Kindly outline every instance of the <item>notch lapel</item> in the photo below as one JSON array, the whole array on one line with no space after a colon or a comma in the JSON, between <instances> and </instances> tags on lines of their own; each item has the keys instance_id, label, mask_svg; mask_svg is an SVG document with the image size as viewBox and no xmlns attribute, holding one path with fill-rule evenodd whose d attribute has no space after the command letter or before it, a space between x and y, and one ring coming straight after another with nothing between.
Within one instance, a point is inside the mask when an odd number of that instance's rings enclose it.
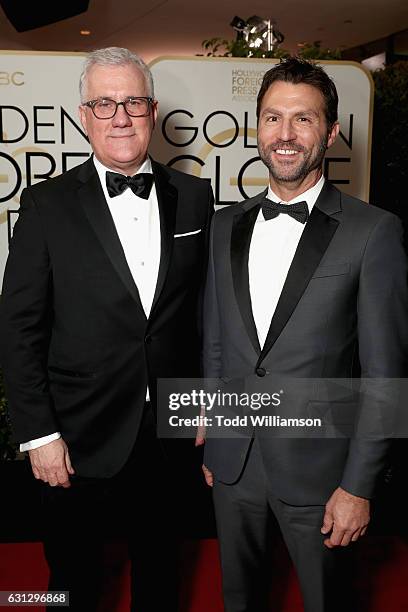
<instances>
[{"instance_id":1,"label":"notch lapel","mask_svg":"<svg viewBox=\"0 0 408 612\"><path fill-rule=\"evenodd\" d=\"M138 290L128 266L124 252L120 241L102 189L96 169L91 159L83 164L78 175L81 182L78 192L79 200L92 227L113 266L127 289L140 308L138 309L146 322L146 319Z\"/></svg>"},{"instance_id":2,"label":"notch lapel","mask_svg":"<svg viewBox=\"0 0 408 612\"><path fill-rule=\"evenodd\" d=\"M277 305L271 323L265 343L257 363L258 367L272 347L283 330L307 287L314 273L329 245L339 225L339 221L331 216L336 213L341 211L340 193L326 181L314 206L309 219L304 229L293 259Z\"/></svg>"},{"instance_id":3,"label":"notch lapel","mask_svg":"<svg viewBox=\"0 0 408 612\"><path fill-rule=\"evenodd\" d=\"M257 354L261 354L261 349L253 315L249 284L249 273L248 269L249 249L256 220L260 208L259 201L265 197L267 190L244 204L241 210L233 217L231 235L231 242L230 249L232 276L235 295L238 306L249 337Z\"/></svg>"},{"instance_id":4,"label":"notch lapel","mask_svg":"<svg viewBox=\"0 0 408 612\"><path fill-rule=\"evenodd\" d=\"M161 249L159 269L157 282L150 315L151 316L163 289L168 270L170 263L174 240L178 194L176 187L169 182L169 175L165 172L165 167L151 159L155 182L160 218Z\"/></svg>"}]
</instances>

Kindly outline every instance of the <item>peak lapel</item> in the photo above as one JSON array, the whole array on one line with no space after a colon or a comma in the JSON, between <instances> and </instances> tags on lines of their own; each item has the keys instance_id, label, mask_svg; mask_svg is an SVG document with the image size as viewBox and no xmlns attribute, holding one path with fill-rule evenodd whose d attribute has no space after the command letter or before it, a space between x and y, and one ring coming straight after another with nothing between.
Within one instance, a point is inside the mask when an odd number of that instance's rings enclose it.
<instances>
[{"instance_id":1,"label":"peak lapel","mask_svg":"<svg viewBox=\"0 0 408 612\"><path fill-rule=\"evenodd\" d=\"M98 175L92 160L88 160L81 168L79 172L80 185L78 192L79 200L93 229L113 266L127 289L137 303L140 307L139 309L144 316L144 311L141 303L139 293L128 266L122 246L120 241L101 186Z\"/></svg>"},{"instance_id":2,"label":"peak lapel","mask_svg":"<svg viewBox=\"0 0 408 612\"><path fill-rule=\"evenodd\" d=\"M169 182L169 176L164 167L151 159L155 183L158 202L160 219L161 249L160 262L157 282L150 316L151 316L161 294L167 274L171 258L174 240L174 234L176 219L178 193L176 187Z\"/></svg>"},{"instance_id":3,"label":"peak lapel","mask_svg":"<svg viewBox=\"0 0 408 612\"><path fill-rule=\"evenodd\" d=\"M314 273L329 245L337 229L339 221L331 216L336 213L341 211L340 193L326 181L316 202L303 232L294 256L275 311L271 323L266 340L258 361L258 366L270 350L286 325L309 283Z\"/></svg>"}]
</instances>

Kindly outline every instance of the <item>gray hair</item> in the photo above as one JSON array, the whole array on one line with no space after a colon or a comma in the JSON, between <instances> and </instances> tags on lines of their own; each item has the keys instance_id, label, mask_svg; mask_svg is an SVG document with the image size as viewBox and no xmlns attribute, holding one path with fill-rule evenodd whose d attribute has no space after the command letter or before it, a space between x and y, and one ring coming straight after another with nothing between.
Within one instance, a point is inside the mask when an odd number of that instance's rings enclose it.
<instances>
[{"instance_id":1,"label":"gray hair","mask_svg":"<svg viewBox=\"0 0 408 612\"><path fill-rule=\"evenodd\" d=\"M145 78L149 96L154 97L154 91L153 78L150 70L143 60L137 55L126 48L114 47L107 47L109 48L98 49L91 52L86 57L82 73L80 77L79 88L81 103L85 101L83 97L86 87L87 77L90 70L93 66L98 65L104 66L115 65L121 66L130 64L139 68L142 72Z\"/></svg>"}]
</instances>

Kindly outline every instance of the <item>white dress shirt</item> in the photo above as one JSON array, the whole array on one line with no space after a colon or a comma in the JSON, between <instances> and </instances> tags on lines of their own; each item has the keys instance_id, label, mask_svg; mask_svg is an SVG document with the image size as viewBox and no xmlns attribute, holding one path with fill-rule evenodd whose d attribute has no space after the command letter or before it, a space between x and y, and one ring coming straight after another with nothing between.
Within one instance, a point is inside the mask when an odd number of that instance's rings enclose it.
<instances>
[{"instance_id":1,"label":"white dress shirt","mask_svg":"<svg viewBox=\"0 0 408 612\"><path fill-rule=\"evenodd\" d=\"M146 317L149 317L157 282L160 261L161 249L160 219L156 188L154 182L148 200L136 196L129 187L121 194L111 198L108 193L106 185L106 172L111 170L106 167L94 156L93 160L99 177L106 201L112 216L129 268L139 292L141 301ZM54 433L19 445L21 452L35 449L61 437L59 432ZM148 157L136 173L152 173L151 161ZM147 388L146 399L149 400L149 392Z\"/></svg>"},{"instance_id":2,"label":"white dress shirt","mask_svg":"<svg viewBox=\"0 0 408 612\"><path fill-rule=\"evenodd\" d=\"M302 224L287 214L281 214L266 222L261 209L255 223L249 253L249 283L253 314L261 349L265 342L273 316L298 244L306 224ZM310 213L321 191L325 180L323 175L314 186L288 202L282 202L269 186L267 198L273 201L284 204L291 204L302 201L306 201Z\"/></svg>"}]
</instances>

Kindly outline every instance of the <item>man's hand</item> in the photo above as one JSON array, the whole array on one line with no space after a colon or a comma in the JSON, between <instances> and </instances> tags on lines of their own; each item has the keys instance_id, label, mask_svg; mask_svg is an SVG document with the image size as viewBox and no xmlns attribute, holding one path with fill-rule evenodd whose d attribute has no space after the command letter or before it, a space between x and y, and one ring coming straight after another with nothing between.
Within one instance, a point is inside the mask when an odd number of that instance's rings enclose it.
<instances>
[{"instance_id":1,"label":"man's hand","mask_svg":"<svg viewBox=\"0 0 408 612\"><path fill-rule=\"evenodd\" d=\"M211 487L213 486L213 474L203 463L202 468L206 482L207 485Z\"/></svg>"},{"instance_id":2,"label":"man's hand","mask_svg":"<svg viewBox=\"0 0 408 612\"><path fill-rule=\"evenodd\" d=\"M324 544L329 548L340 546L347 546L351 541L355 541L361 536L365 534L370 518L370 504L369 500L353 495L339 487L333 493L326 505L326 509L321 530L321 534L327 534L331 531L330 537L324 540Z\"/></svg>"},{"instance_id":3,"label":"man's hand","mask_svg":"<svg viewBox=\"0 0 408 612\"><path fill-rule=\"evenodd\" d=\"M195 441L195 445L196 447L204 444L206 435L206 429L205 425L200 425L197 430ZM211 487L213 486L213 476L211 472L203 463L202 468L207 485ZM205 406L202 406L201 409L200 415L203 419L206 413Z\"/></svg>"},{"instance_id":4,"label":"man's hand","mask_svg":"<svg viewBox=\"0 0 408 612\"><path fill-rule=\"evenodd\" d=\"M72 467L67 446L61 437L60 438L38 448L29 451L29 455L33 473L36 479L39 479L47 483L51 486L59 486L66 488L72 486L68 477L76 472Z\"/></svg>"}]
</instances>

